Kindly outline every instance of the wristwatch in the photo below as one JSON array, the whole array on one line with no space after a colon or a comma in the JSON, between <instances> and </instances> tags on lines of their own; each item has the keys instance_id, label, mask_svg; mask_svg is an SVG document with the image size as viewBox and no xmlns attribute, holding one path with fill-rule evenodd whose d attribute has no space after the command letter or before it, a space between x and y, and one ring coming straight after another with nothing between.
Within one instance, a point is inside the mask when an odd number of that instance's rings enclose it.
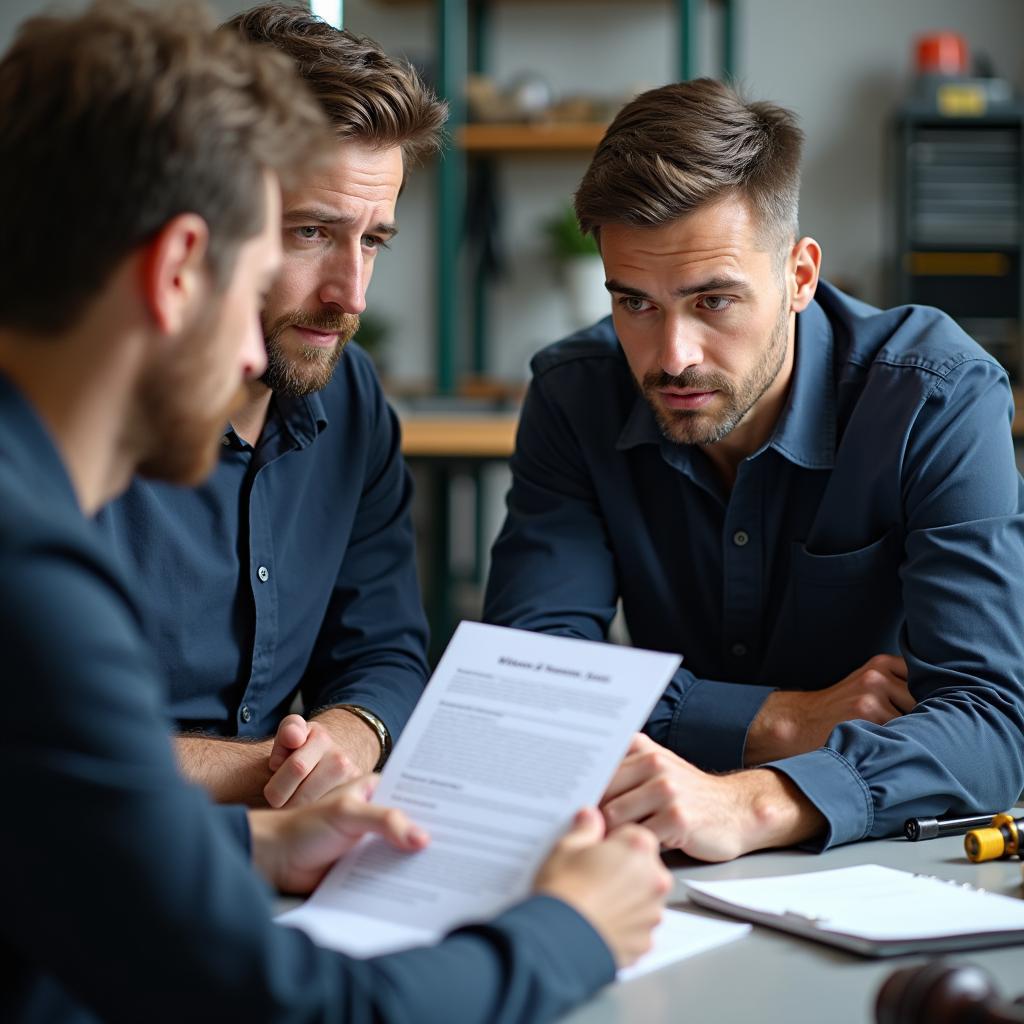
<instances>
[{"instance_id":1,"label":"wristwatch","mask_svg":"<svg viewBox=\"0 0 1024 1024\"><path fill-rule=\"evenodd\" d=\"M332 705L334 708L347 711L364 722L376 735L380 745L380 755L373 771L380 771L390 754L392 747L392 742L389 731L381 719L369 710L359 705L347 704Z\"/></svg>"}]
</instances>

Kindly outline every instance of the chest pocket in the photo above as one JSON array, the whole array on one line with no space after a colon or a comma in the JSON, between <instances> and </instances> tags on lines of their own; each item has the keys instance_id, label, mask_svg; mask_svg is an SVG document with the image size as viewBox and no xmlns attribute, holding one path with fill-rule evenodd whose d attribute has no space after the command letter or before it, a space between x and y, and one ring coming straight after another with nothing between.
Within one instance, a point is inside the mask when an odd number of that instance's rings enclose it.
<instances>
[{"instance_id":1,"label":"chest pocket","mask_svg":"<svg viewBox=\"0 0 1024 1024\"><path fill-rule=\"evenodd\" d=\"M809 553L803 543L794 542L791 551L791 593L797 642L819 648L826 661L833 664L828 677L837 680L877 653L898 653L897 638L903 615L899 569L903 556L902 532L893 528L877 541L854 551L822 555Z\"/></svg>"}]
</instances>

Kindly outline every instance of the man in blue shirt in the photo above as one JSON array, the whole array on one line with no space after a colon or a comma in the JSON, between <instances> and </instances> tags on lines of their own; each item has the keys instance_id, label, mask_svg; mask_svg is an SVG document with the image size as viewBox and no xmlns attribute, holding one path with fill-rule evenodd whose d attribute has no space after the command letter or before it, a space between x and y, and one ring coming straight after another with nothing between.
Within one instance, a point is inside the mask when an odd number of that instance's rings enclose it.
<instances>
[{"instance_id":1,"label":"man in blue shirt","mask_svg":"<svg viewBox=\"0 0 1024 1024\"><path fill-rule=\"evenodd\" d=\"M796 231L801 134L791 113L765 103L748 104L724 85L703 79L648 92L624 108L606 133L575 197L580 225L600 242L613 316L538 354L518 436L506 522L494 550L484 618L494 623L602 639L620 601L633 643L683 653L685 662L610 785L602 806L609 824L640 820L668 846L715 861L763 847L803 842L819 847L898 832L907 816L997 811L1011 804L1024 785L1024 518L1010 430L1012 398L1004 370L942 313L926 308L875 310L818 281L820 247Z\"/></svg>"},{"instance_id":2,"label":"man in blue shirt","mask_svg":"<svg viewBox=\"0 0 1024 1024\"><path fill-rule=\"evenodd\" d=\"M230 23L245 39L274 46L290 57L327 112L339 142L332 161L311 169L284 192L284 270L268 294L262 320L271 363L225 432L219 461L211 480L195 492L146 481L137 482L101 518L141 578L153 645L170 681L170 707L181 734L175 744L184 771L220 800L279 806L309 803L342 781L380 766L421 693L427 677L426 630L416 573L409 475L401 457L399 428L365 352L347 342L356 331L376 258L396 232L395 206L407 167L437 147L445 111L410 67L385 55L375 43L335 29L294 5L268 4L248 11ZM288 713L300 691L306 717Z\"/></svg>"},{"instance_id":3,"label":"man in blue shirt","mask_svg":"<svg viewBox=\"0 0 1024 1024\"><path fill-rule=\"evenodd\" d=\"M333 146L319 107L284 58L210 29L180 9L151 11L104 3L75 18L39 18L27 23L0 65L0 194L16 197L4 220L18 253L0 280L0 620L5 710L0 772L16 783L7 795L0 865L8 899L0 930L0 1020L14 1022L344 1021L531 1022L551 1019L578 1003L646 949L670 878L658 860L654 838L635 825L604 838L596 809L584 813L537 874L536 894L492 921L458 930L436 946L362 961L318 949L303 933L272 924L266 880L285 891L306 892L361 835L375 831L412 856L429 839L397 811L369 804L372 776L311 807L277 810L216 806L176 771L159 670L145 643L133 590L89 516L138 470L180 484L193 483L213 467L223 423L237 406L238 388L267 366L256 311L281 262L279 173L291 172ZM67 207L77 189L88 196L69 225Z\"/></svg>"}]
</instances>

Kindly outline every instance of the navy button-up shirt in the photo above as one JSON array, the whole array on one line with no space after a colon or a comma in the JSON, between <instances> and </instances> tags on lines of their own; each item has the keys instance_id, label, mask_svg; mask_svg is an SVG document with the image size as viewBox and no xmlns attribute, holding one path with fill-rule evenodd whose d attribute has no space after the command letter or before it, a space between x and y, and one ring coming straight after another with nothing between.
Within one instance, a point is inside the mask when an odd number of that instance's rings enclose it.
<instances>
[{"instance_id":1,"label":"navy button-up shirt","mask_svg":"<svg viewBox=\"0 0 1024 1024\"><path fill-rule=\"evenodd\" d=\"M169 684L171 712L182 728L227 736L272 735L300 688L307 710L337 703L360 704L376 714L397 738L427 679L426 630L416 572L410 506L413 485L400 453L399 425L384 398L369 358L355 345L349 345L331 381L323 391L298 399L274 398L266 425L254 448L228 429L214 476L197 491L141 480L99 516L116 546L137 572L152 642Z\"/></svg>"},{"instance_id":2,"label":"navy button-up shirt","mask_svg":"<svg viewBox=\"0 0 1024 1024\"><path fill-rule=\"evenodd\" d=\"M1001 810L1012 803L1024 784L1024 502L1011 439L1012 398L1004 370L942 313L921 306L879 312L821 283L815 302L797 317L795 368L786 404L769 442L742 462L730 493L701 449L667 441L636 388L609 318L537 354L517 441L506 523L494 549L484 617L486 621L601 640L621 599L632 643L682 654L686 660L646 726L650 736L706 769L741 768L746 732L772 688L818 690L839 681L878 652L903 653L916 709L882 727L856 720L836 727L824 748L772 764L795 782L828 820L825 845L898 832L907 816Z\"/></svg>"}]
</instances>

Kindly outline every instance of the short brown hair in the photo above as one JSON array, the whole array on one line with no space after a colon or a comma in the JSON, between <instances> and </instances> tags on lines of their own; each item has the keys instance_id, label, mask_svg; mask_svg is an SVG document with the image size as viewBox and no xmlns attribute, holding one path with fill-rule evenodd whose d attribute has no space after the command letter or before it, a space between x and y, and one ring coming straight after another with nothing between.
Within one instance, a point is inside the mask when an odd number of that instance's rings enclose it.
<instances>
[{"instance_id":1,"label":"short brown hair","mask_svg":"<svg viewBox=\"0 0 1024 1024\"><path fill-rule=\"evenodd\" d=\"M766 102L745 102L735 90L717 81L705 78L669 85L643 93L620 111L603 137L575 195L575 209L582 231L596 235L602 223L622 223L638 226L663 225L736 193L748 200L770 240L791 239L797 232L800 169L803 135L792 112Z\"/></svg>"},{"instance_id":2,"label":"short brown hair","mask_svg":"<svg viewBox=\"0 0 1024 1024\"><path fill-rule=\"evenodd\" d=\"M165 5L162 10L139 9L119 0L100 0L80 16L40 16L26 22L0 63L0 194L5 197L6 266L0 278L0 325L37 333L60 331L72 325L116 267L178 214L199 214L210 228L208 263L218 284L225 282L241 242L260 231L265 213L264 171L296 172L327 136L323 114L283 56L216 32L197 6Z\"/></svg>"},{"instance_id":3,"label":"short brown hair","mask_svg":"<svg viewBox=\"0 0 1024 1024\"><path fill-rule=\"evenodd\" d=\"M225 26L235 29L247 40L271 45L292 58L300 74L326 111L338 138L356 140L378 148L401 147L407 168L441 147L441 130L447 118L447 107L426 86L410 63L389 57L373 40L334 27L302 8L283 3L268 3L251 9L229 20Z\"/></svg>"}]
</instances>

